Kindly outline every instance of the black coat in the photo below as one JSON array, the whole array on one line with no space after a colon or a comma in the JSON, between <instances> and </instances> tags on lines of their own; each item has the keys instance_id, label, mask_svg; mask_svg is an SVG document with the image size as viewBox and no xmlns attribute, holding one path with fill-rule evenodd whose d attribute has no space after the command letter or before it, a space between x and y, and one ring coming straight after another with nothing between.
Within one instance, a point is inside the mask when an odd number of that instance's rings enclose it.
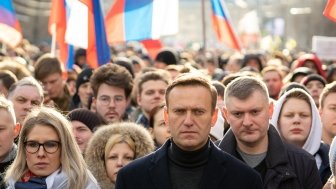
<instances>
[{"instance_id":1,"label":"black coat","mask_svg":"<svg viewBox=\"0 0 336 189\"><path fill-rule=\"evenodd\" d=\"M268 132L268 141L269 139L268 149L266 157L266 165L267 169L264 180L264 188L271 189L321 189L322 185L319 174L314 157L305 151L288 144L283 143L278 133L274 127L270 125ZM228 153L238 158L239 156L236 150L236 140L233 132L229 130L219 144L219 148Z\"/></svg>"},{"instance_id":2,"label":"black coat","mask_svg":"<svg viewBox=\"0 0 336 189\"><path fill-rule=\"evenodd\" d=\"M262 182L260 176L255 171L226 153L223 152L219 149L210 141L210 155L201 180L199 188L202 189L217 189L221 188L230 189L228 188L237 189L251 189L262 188ZM126 166L119 171L116 183L116 189L170 189L172 185L169 172L168 148L171 144L169 139L162 147L152 154L136 160Z\"/></svg>"},{"instance_id":3,"label":"black coat","mask_svg":"<svg viewBox=\"0 0 336 189\"><path fill-rule=\"evenodd\" d=\"M328 145L324 143L322 141L319 149L316 154L318 154L321 158L322 162L320 167L319 170L320 177L323 185L326 183L331 175L331 171L329 163L329 154L328 156L329 150L329 145Z\"/></svg>"}]
</instances>

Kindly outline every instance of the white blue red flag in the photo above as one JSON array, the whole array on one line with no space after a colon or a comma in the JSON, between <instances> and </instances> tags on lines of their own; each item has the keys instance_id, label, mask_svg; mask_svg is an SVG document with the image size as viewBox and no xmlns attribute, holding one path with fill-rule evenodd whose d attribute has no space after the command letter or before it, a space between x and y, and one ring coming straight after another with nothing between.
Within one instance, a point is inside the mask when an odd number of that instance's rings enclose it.
<instances>
[{"instance_id":1,"label":"white blue red flag","mask_svg":"<svg viewBox=\"0 0 336 189\"><path fill-rule=\"evenodd\" d=\"M162 36L177 34L178 30L178 0L115 0L114 4L108 13L105 19L108 42L111 43L129 41L139 41L147 39L158 39Z\"/></svg>"},{"instance_id":2,"label":"white blue red flag","mask_svg":"<svg viewBox=\"0 0 336 189\"><path fill-rule=\"evenodd\" d=\"M223 43L230 47L231 48L236 50L241 51L241 48L240 43L233 29L228 16L228 12L225 7L224 3L220 0L211 0L212 13L212 17L213 27L218 39Z\"/></svg>"},{"instance_id":3,"label":"white blue red flag","mask_svg":"<svg viewBox=\"0 0 336 189\"><path fill-rule=\"evenodd\" d=\"M1 0L0 3L0 42L2 42L7 45L8 45L13 48L15 47L21 42L22 38L21 28L18 20L17 20L15 11L11 0Z\"/></svg>"}]
</instances>

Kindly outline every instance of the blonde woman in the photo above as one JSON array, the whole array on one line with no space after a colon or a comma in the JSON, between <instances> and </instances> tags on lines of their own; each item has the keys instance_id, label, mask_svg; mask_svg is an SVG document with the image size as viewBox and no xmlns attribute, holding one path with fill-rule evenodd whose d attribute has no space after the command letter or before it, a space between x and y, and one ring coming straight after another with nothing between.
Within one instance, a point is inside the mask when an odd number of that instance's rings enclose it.
<instances>
[{"instance_id":1,"label":"blonde woman","mask_svg":"<svg viewBox=\"0 0 336 189\"><path fill-rule=\"evenodd\" d=\"M51 108L42 107L42 108L33 110L26 118L19 136L17 155L13 163L9 168L5 176L5 180L9 185L8 189L35 188L62 189L68 188L69 189L98 189L100 188L92 175L88 170L79 148L71 131L71 125L62 114Z\"/></svg>"},{"instance_id":2,"label":"blonde woman","mask_svg":"<svg viewBox=\"0 0 336 189\"><path fill-rule=\"evenodd\" d=\"M119 170L133 160L148 154L154 150L154 143L148 131L143 126L129 122L121 122L101 127L95 132L90 141L86 153L85 158L90 170L92 171L102 189L114 189L117 175Z\"/></svg>"}]
</instances>

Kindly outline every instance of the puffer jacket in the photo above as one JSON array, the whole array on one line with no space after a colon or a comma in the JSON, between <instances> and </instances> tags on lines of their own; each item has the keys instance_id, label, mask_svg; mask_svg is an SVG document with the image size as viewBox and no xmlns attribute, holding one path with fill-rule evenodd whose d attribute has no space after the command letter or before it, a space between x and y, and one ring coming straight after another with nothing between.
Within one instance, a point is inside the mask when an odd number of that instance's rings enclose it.
<instances>
[{"instance_id":1,"label":"puffer jacket","mask_svg":"<svg viewBox=\"0 0 336 189\"><path fill-rule=\"evenodd\" d=\"M97 180L99 184L102 189L114 189L114 185L108 177L106 172L104 159L105 147L107 142L112 135L116 134L129 135L134 140L135 144L135 159L139 158L148 154L154 151L154 143L149 132L145 128L140 125L134 123L128 122L122 122L108 125L100 127L94 134L91 139L87 148L85 156L86 163L88 164L89 169Z\"/></svg>"}]
</instances>

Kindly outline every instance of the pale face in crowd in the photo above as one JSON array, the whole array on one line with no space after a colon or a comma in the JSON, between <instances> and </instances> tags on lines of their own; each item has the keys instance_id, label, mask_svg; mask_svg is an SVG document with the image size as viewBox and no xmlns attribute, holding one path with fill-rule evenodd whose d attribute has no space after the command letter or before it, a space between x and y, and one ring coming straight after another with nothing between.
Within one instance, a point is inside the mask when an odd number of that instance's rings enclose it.
<instances>
[{"instance_id":1,"label":"pale face in crowd","mask_svg":"<svg viewBox=\"0 0 336 189\"><path fill-rule=\"evenodd\" d=\"M18 122L22 124L25 118L32 108L37 107L42 105L42 101L43 97L40 95L38 90L35 86L25 85L23 86L18 86L12 93L8 98L13 104L14 109L16 118Z\"/></svg>"},{"instance_id":2,"label":"pale face in crowd","mask_svg":"<svg viewBox=\"0 0 336 189\"><path fill-rule=\"evenodd\" d=\"M63 96L64 92L64 88L65 84L60 73L55 73L51 74L42 79L42 81L44 89L45 90L47 91L49 96L51 99L58 98L62 96Z\"/></svg>"},{"instance_id":3,"label":"pale face in crowd","mask_svg":"<svg viewBox=\"0 0 336 189\"><path fill-rule=\"evenodd\" d=\"M330 94L326 96L323 107L320 107L320 114L323 127L323 135L329 136L327 137L331 139L335 137L336 135L336 93L330 93Z\"/></svg>"},{"instance_id":4,"label":"pale face in crowd","mask_svg":"<svg viewBox=\"0 0 336 189\"><path fill-rule=\"evenodd\" d=\"M256 90L245 100L241 100L237 98L232 96L228 96L228 100L226 102L226 108L224 108L224 115L232 130L236 138L239 147L248 146L252 147L267 144L268 140L267 134L269 126L269 120L271 116L273 109L273 104L268 102L268 97L261 92Z\"/></svg>"},{"instance_id":5,"label":"pale face in crowd","mask_svg":"<svg viewBox=\"0 0 336 189\"><path fill-rule=\"evenodd\" d=\"M80 99L80 101L83 106L84 107L88 107L88 101L90 96L92 96L93 92L91 87L90 82L85 82L85 83L79 86L78 91L78 95Z\"/></svg>"},{"instance_id":6,"label":"pale face in crowd","mask_svg":"<svg viewBox=\"0 0 336 189\"><path fill-rule=\"evenodd\" d=\"M105 158L105 165L107 173L108 176L113 183L115 183L117 178L118 171L123 167L132 161L135 157L135 155L133 151L127 143L123 142L122 143L118 143L114 145L111 149L109 153Z\"/></svg>"},{"instance_id":7,"label":"pale face in crowd","mask_svg":"<svg viewBox=\"0 0 336 189\"><path fill-rule=\"evenodd\" d=\"M290 98L283 104L278 123L278 125L280 130L280 134L284 140L297 146L302 148L309 135L311 127L312 119L311 106L305 101L300 99L294 98Z\"/></svg>"},{"instance_id":8,"label":"pale face in crowd","mask_svg":"<svg viewBox=\"0 0 336 189\"><path fill-rule=\"evenodd\" d=\"M93 134L91 130L83 123L79 121L71 121L72 125L73 132L77 143L82 153L84 153L86 148L87 148L88 143Z\"/></svg>"},{"instance_id":9,"label":"pale face in crowd","mask_svg":"<svg viewBox=\"0 0 336 189\"><path fill-rule=\"evenodd\" d=\"M154 116L154 121L153 128L150 128L150 131L153 138L157 143L160 146L162 146L170 137L171 136L170 131L168 127L165 123L164 118L164 110L162 107Z\"/></svg>"},{"instance_id":10,"label":"pale face in crowd","mask_svg":"<svg viewBox=\"0 0 336 189\"><path fill-rule=\"evenodd\" d=\"M165 91L167 87L167 83L161 80L150 80L148 81L143 83L142 86L142 90L141 94L138 95L138 103L145 115L146 116L148 117L149 112L155 107L159 105L159 104L163 102L165 94Z\"/></svg>"},{"instance_id":11,"label":"pale face in crowd","mask_svg":"<svg viewBox=\"0 0 336 189\"><path fill-rule=\"evenodd\" d=\"M314 101L318 108L319 104L319 100L320 94L321 94L324 87L324 86L321 82L316 80L311 80L313 81L308 82L306 86L314 100Z\"/></svg>"},{"instance_id":12,"label":"pale face in crowd","mask_svg":"<svg viewBox=\"0 0 336 189\"><path fill-rule=\"evenodd\" d=\"M7 156L11 150L14 142L14 140L18 135L20 130L20 126L19 124L15 124L11 116L7 110L1 108L0 111L0 162L2 162Z\"/></svg>"},{"instance_id":13,"label":"pale face in crowd","mask_svg":"<svg viewBox=\"0 0 336 189\"><path fill-rule=\"evenodd\" d=\"M277 99L280 92L283 84L280 74L276 71L268 71L263 75L263 79L267 86L269 94L269 96L275 99Z\"/></svg>"},{"instance_id":14,"label":"pale face in crowd","mask_svg":"<svg viewBox=\"0 0 336 189\"><path fill-rule=\"evenodd\" d=\"M25 150L27 164L28 168L31 172L37 176L47 176L51 174L57 170L61 165L61 145L60 143L58 148L54 153L50 153L46 152L43 146L40 146L37 152L35 153L30 153L26 151ZM58 134L51 126L36 124L30 131L27 136L27 141L31 142L31 141L40 143L41 144L52 141L60 142L60 140Z\"/></svg>"},{"instance_id":15,"label":"pale face in crowd","mask_svg":"<svg viewBox=\"0 0 336 189\"><path fill-rule=\"evenodd\" d=\"M211 92L203 86L177 86L170 91L167 104L168 106L165 110L164 114L165 122L169 127L173 141L180 148L187 151L194 151L199 149L203 147L207 142L209 137L210 129L215 124L217 117L217 108L212 112L211 101Z\"/></svg>"},{"instance_id":16,"label":"pale face in crowd","mask_svg":"<svg viewBox=\"0 0 336 189\"><path fill-rule=\"evenodd\" d=\"M108 123L112 123L121 121L124 115L128 104L126 99L125 92L123 88L116 87L114 86L110 86L106 84L102 84L98 89L97 98L93 100L93 104L94 103L96 108L96 112Z\"/></svg>"}]
</instances>

